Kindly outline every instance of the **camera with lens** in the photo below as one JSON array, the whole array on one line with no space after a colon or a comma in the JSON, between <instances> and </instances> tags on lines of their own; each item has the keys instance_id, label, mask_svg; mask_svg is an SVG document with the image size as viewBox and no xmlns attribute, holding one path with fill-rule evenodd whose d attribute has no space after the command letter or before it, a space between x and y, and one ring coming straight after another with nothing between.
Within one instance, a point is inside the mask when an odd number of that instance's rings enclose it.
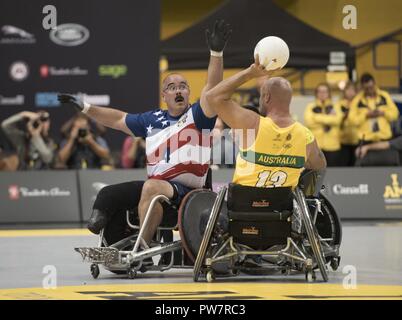
<instances>
[{"instance_id":1,"label":"camera with lens","mask_svg":"<svg viewBox=\"0 0 402 320\"><path fill-rule=\"evenodd\" d=\"M88 130L84 128L80 128L78 131L78 137L81 138L85 138L88 134Z\"/></svg>"}]
</instances>

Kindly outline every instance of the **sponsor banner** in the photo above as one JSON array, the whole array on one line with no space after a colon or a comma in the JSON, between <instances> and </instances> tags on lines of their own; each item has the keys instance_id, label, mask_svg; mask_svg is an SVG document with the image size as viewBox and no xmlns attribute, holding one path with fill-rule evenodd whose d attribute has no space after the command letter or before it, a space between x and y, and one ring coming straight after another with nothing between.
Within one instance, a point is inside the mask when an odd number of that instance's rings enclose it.
<instances>
[{"instance_id":1,"label":"sponsor banner","mask_svg":"<svg viewBox=\"0 0 402 320\"><path fill-rule=\"evenodd\" d=\"M25 96L20 94L13 96L8 96L0 95L0 106L20 106L24 105L25 101Z\"/></svg>"},{"instance_id":2,"label":"sponsor banner","mask_svg":"<svg viewBox=\"0 0 402 320\"><path fill-rule=\"evenodd\" d=\"M92 207L98 193L102 188L108 185L120 183L137 180L146 180L147 176L145 169L134 169L132 170L116 170L112 171L90 170L83 170L78 172L78 176L81 198L82 217L84 222L88 221L92 213Z\"/></svg>"},{"instance_id":3,"label":"sponsor banner","mask_svg":"<svg viewBox=\"0 0 402 320\"><path fill-rule=\"evenodd\" d=\"M37 171L35 172L0 172L0 223L21 223L44 222L76 222L80 221L79 206L79 197L77 189L76 171Z\"/></svg>"},{"instance_id":4,"label":"sponsor banner","mask_svg":"<svg viewBox=\"0 0 402 320\"><path fill-rule=\"evenodd\" d=\"M107 185L137 180L145 180L147 176L145 169L107 171L95 170L69 171L7 172L0 172L0 223L45 222L68 222L87 221L91 215L93 203L99 191ZM402 167L392 168L331 168L327 170L325 181L326 189L322 192L328 197L340 218L345 219L402 219ZM213 187L215 192L232 181L233 169L221 169L212 171Z\"/></svg>"},{"instance_id":5,"label":"sponsor banner","mask_svg":"<svg viewBox=\"0 0 402 320\"><path fill-rule=\"evenodd\" d=\"M325 180L325 188L322 193L327 196L340 218L345 219L402 219L402 167L394 167L390 168L378 167L373 167L369 168L329 168L326 173ZM229 169L222 169L212 172L214 191L218 191L225 183L229 183L232 179L234 170Z\"/></svg>"},{"instance_id":6,"label":"sponsor banner","mask_svg":"<svg viewBox=\"0 0 402 320\"><path fill-rule=\"evenodd\" d=\"M0 33L0 95L4 97L12 97L23 94L25 99L23 105L26 110L35 112L39 108L50 108L52 123L50 132L53 137L58 137L60 128L76 112L72 107L60 108L55 93L60 92L73 94L79 92L90 94L87 99L90 104L109 106L130 113L138 113L150 111L158 107L159 103L160 1L148 1L146 5L142 2L127 0L120 0L118 6L112 1L81 0L77 1L54 0L50 3L57 8L57 27L46 31L43 26L43 20L47 15L42 13L43 7L48 4L44 0L29 1L29 9L26 0L0 0L0 7ZM17 101L6 101L0 105L0 122L15 113L22 100L19 97ZM107 136L107 141L112 151L120 150L126 136L119 132L110 129ZM126 19L122 22L122 12L132 12L147 19ZM141 39L140 44L132 39ZM29 14L36 11L39 15ZM140 74L142 81L137 81ZM118 85L113 84L116 80Z\"/></svg>"}]
</instances>

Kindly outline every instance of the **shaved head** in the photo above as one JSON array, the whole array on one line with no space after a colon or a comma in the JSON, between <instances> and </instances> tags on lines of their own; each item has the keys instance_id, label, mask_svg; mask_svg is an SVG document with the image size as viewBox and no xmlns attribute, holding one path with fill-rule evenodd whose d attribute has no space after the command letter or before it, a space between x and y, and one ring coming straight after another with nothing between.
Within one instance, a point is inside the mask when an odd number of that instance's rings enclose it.
<instances>
[{"instance_id":1,"label":"shaved head","mask_svg":"<svg viewBox=\"0 0 402 320\"><path fill-rule=\"evenodd\" d=\"M263 82L260 89L261 93L260 100L260 112L264 115L271 111L280 112L289 112L289 106L291 101L292 95L292 89L291 85L287 79L280 77L274 77L268 79Z\"/></svg>"},{"instance_id":2,"label":"shaved head","mask_svg":"<svg viewBox=\"0 0 402 320\"><path fill-rule=\"evenodd\" d=\"M169 83L180 82L181 82L187 83L187 80L181 74L177 73L170 73L164 78L162 84L163 88L166 88Z\"/></svg>"}]
</instances>

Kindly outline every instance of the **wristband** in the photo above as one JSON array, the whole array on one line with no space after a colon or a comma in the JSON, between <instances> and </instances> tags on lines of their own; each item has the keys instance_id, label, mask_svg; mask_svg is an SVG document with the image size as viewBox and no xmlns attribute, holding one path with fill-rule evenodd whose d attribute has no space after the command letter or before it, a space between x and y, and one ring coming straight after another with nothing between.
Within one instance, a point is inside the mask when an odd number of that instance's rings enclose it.
<instances>
[{"instance_id":1,"label":"wristband","mask_svg":"<svg viewBox=\"0 0 402 320\"><path fill-rule=\"evenodd\" d=\"M210 50L210 55L216 57L223 57L223 51L218 52L216 51Z\"/></svg>"},{"instance_id":2,"label":"wristband","mask_svg":"<svg viewBox=\"0 0 402 320\"><path fill-rule=\"evenodd\" d=\"M84 105L84 109L83 107L82 113L86 114L89 110L91 105L88 103L84 101L83 103Z\"/></svg>"}]
</instances>

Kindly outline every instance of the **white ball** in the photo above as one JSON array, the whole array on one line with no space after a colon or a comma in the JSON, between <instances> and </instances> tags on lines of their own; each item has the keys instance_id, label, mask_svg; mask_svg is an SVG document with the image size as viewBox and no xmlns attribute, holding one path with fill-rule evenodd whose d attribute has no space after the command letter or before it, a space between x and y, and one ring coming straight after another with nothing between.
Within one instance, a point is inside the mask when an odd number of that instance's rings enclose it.
<instances>
[{"instance_id":1,"label":"white ball","mask_svg":"<svg viewBox=\"0 0 402 320\"><path fill-rule=\"evenodd\" d=\"M278 37L274 36L269 36L260 40L257 44L254 51L254 59L258 53L260 63L265 67L267 71L276 69L284 67L288 61L289 57L289 50L288 46L285 41Z\"/></svg>"}]
</instances>

